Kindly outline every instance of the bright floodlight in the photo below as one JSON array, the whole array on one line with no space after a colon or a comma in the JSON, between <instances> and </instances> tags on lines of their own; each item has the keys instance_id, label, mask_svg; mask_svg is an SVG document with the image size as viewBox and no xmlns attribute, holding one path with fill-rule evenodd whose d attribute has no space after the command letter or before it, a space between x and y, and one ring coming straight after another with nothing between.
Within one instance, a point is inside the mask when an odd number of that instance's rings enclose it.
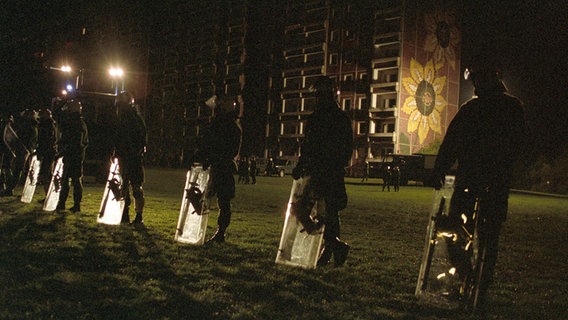
<instances>
[{"instance_id":1,"label":"bright floodlight","mask_svg":"<svg viewBox=\"0 0 568 320\"><path fill-rule=\"evenodd\" d=\"M66 87L66 90L69 92L73 91L73 86L70 84L69 83Z\"/></svg>"},{"instance_id":2,"label":"bright floodlight","mask_svg":"<svg viewBox=\"0 0 568 320\"><path fill-rule=\"evenodd\" d=\"M124 73L122 69L120 68L113 68L109 69L109 74L113 77L122 77Z\"/></svg>"},{"instance_id":3,"label":"bright floodlight","mask_svg":"<svg viewBox=\"0 0 568 320\"><path fill-rule=\"evenodd\" d=\"M61 71L66 72L70 72L72 71L71 67L67 65L64 65L60 67Z\"/></svg>"}]
</instances>

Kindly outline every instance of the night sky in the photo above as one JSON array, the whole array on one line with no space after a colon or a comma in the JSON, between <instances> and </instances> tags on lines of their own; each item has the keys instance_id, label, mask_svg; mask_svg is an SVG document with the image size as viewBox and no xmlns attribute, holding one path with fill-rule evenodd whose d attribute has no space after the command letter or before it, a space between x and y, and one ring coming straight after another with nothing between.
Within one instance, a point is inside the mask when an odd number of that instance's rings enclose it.
<instances>
[{"instance_id":1,"label":"night sky","mask_svg":"<svg viewBox=\"0 0 568 320\"><path fill-rule=\"evenodd\" d=\"M492 1L470 1L464 6L463 29L462 64L466 63L471 53L481 48L490 48L503 65L503 79L510 93L518 97L525 103L527 120L531 128L535 145L533 150L555 157L561 153L568 154L568 101L566 73L568 66L568 1L530 1L526 0L516 1Z\"/></svg>"},{"instance_id":2,"label":"night sky","mask_svg":"<svg viewBox=\"0 0 568 320\"><path fill-rule=\"evenodd\" d=\"M462 69L474 51L487 50L499 58L504 67L504 81L512 94L518 97L525 103L528 121L532 131L535 153L543 153L554 158L562 153L568 154L568 101L566 74L568 67L568 2L564 0L542 1L516 0L463 1L462 32ZM35 33L49 33L45 26L53 26L60 29L52 32L60 32L65 26L65 20L77 18L64 13L63 6L56 10L47 6L59 4L79 4L80 2L62 1L9 1L0 12L0 104L0 108L6 108L17 104L22 97L39 90L38 79L28 72L30 62L25 57L33 58L16 51L31 49L26 47L14 49L13 40L26 33L31 37ZM462 85L462 93L467 90L467 85ZM469 96L462 94L462 102ZM52 23L53 19L57 19L59 23Z\"/></svg>"}]
</instances>

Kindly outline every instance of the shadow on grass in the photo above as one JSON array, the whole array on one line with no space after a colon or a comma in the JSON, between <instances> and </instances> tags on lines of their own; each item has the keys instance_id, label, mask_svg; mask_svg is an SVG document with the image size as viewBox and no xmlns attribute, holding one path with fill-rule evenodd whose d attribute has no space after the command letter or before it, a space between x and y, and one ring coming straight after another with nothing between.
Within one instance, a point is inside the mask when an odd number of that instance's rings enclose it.
<instances>
[{"instance_id":1,"label":"shadow on grass","mask_svg":"<svg viewBox=\"0 0 568 320\"><path fill-rule=\"evenodd\" d=\"M151 235L144 229L134 230L128 227L119 227L96 225L86 222L84 214L62 214L33 211L25 214L3 214L0 220L1 254L0 270L0 282L3 289L0 298L0 318L116 319L187 318L212 318L210 311L212 307L193 299L180 285L180 280L162 254ZM183 281L194 280L186 277Z\"/></svg>"}]
</instances>

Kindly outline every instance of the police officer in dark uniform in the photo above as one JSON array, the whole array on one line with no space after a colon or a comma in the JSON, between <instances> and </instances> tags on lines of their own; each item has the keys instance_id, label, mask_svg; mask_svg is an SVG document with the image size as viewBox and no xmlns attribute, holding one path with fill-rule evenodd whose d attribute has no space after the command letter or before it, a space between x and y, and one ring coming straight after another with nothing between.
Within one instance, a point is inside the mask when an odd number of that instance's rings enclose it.
<instances>
[{"instance_id":1,"label":"police officer in dark uniform","mask_svg":"<svg viewBox=\"0 0 568 320\"><path fill-rule=\"evenodd\" d=\"M345 208L347 204L347 196L344 182L345 168L348 164L353 150L353 133L350 119L346 113L341 111L336 100L336 92L334 83L329 77L321 76L316 80L312 88L315 93L316 103L314 112L309 116L306 126L304 140L301 147L301 155L297 165L293 171L294 180L305 175L311 177L311 184L315 196L325 199L326 209L323 223L325 224L324 239L324 249L317 265L324 265L328 264L333 254L335 266L340 266L344 264L349 250L348 244L340 240L340 228L339 211Z\"/></svg>"},{"instance_id":2,"label":"police officer in dark uniform","mask_svg":"<svg viewBox=\"0 0 568 320\"><path fill-rule=\"evenodd\" d=\"M17 160L14 164L14 178L11 185L11 189L15 188L16 185L21 182L23 172L25 177L29 168L31 157L28 155L33 154L37 147L38 137L38 112L33 109L25 109L20 115L20 117L15 125L16 132L26 150L24 150L24 155L16 159ZM25 151L27 151L27 157L25 152Z\"/></svg>"},{"instance_id":3,"label":"police officer in dark uniform","mask_svg":"<svg viewBox=\"0 0 568 320\"><path fill-rule=\"evenodd\" d=\"M52 175L53 163L56 152L55 122L53 119L51 109L46 108L39 110L38 135L38 141L36 153L38 158L41 162L40 173L39 171L38 182L42 184L45 192L47 194Z\"/></svg>"},{"instance_id":4,"label":"police officer in dark uniform","mask_svg":"<svg viewBox=\"0 0 568 320\"><path fill-rule=\"evenodd\" d=\"M87 126L82 117L82 105L77 99L69 99L62 108L59 117L58 129L59 131L59 138L57 142L57 157L63 157L63 171L61 179L62 183L59 199L56 209L58 212L66 209L66 201L70 190L69 179L73 188L73 198L74 204L69 210L73 212L80 212L81 208L80 204L82 199L83 189L82 181L83 171L83 163L85 159L85 152L89 142L89 138Z\"/></svg>"},{"instance_id":5,"label":"police officer in dark uniform","mask_svg":"<svg viewBox=\"0 0 568 320\"><path fill-rule=\"evenodd\" d=\"M231 201L235 196L235 181L233 176L235 169L235 161L238 157L240 150L242 135L242 131L239 120L239 113L234 100L227 97L219 99L216 95L213 98L208 100L208 105L213 108L216 114L203 135L202 143L195 157L196 161L202 162L205 169L210 168L211 183L209 193L212 196L217 196L219 208L218 225L217 230L207 242L217 242L221 243L225 241L225 233L230 223L232 214L231 209Z\"/></svg>"},{"instance_id":6,"label":"police officer in dark uniform","mask_svg":"<svg viewBox=\"0 0 568 320\"><path fill-rule=\"evenodd\" d=\"M131 93L124 91L117 95L115 102L117 117L116 125L114 127L114 154L118 159L123 181L122 188L125 204L122 220L122 223L130 223L129 208L131 202L130 189L135 202L135 217L132 224L143 224L143 211L145 203L143 185L145 177L144 164L144 154L146 150L147 140L147 134L145 122L134 104L134 99Z\"/></svg>"},{"instance_id":7,"label":"police officer in dark uniform","mask_svg":"<svg viewBox=\"0 0 568 320\"><path fill-rule=\"evenodd\" d=\"M525 142L526 128L522 103L516 98L506 93L506 89L500 78L500 70L493 59L481 59L465 72L474 83L476 97L465 103L459 110L449 127L439 151L434 170L434 186L440 188L444 176L457 160L458 166L454 183L455 188L450 205L449 220L444 223L446 228L457 231L462 222L462 213L471 218L474 200L479 194L484 202L479 206L485 213L486 221L478 231L480 242L484 237L488 242L484 270L483 281L480 285L480 296L478 306L483 303L487 288L491 282L498 251L498 242L502 224L506 218L508 207L508 199L514 161L519 159ZM464 251L454 244L448 243L450 258L457 270L459 276L463 279L471 272L472 266Z\"/></svg>"}]
</instances>

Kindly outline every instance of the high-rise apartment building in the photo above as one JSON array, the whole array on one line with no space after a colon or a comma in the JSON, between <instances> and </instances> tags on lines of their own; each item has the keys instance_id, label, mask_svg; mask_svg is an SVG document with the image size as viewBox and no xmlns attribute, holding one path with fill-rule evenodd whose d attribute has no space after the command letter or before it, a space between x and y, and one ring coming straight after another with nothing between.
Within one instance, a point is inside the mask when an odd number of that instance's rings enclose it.
<instances>
[{"instance_id":1,"label":"high-rise apartment building","mask_svg":"<svg viewBox=\"0 0 568 320\"><path fill-rule=\"evenodd\" d=\"M109 14L109 10L93 5L81 39L84 50L79 56L92 65L103 56L110 62L123 62L126 89L134 91L147 120L149 142L147 159L149 163L168 166L186 165L198 144L198 138L214 113L203 103L214 94L231 96L244 106L243 156L298 158L307 119L313 110L316 101L309 87L319 75L326 75L337 81L339 106L351 115L355 140L355 147L350 165L350 174L359 175L365 162L380 162L390 154L435 153L449 123L457 111L460 70L460 36L455 9L446 1L433 0L345 1L321 0L266 0L262 2L235 0L172 1L162 4L123 6L119 8L120 16Z\"/></svg>"},{"instance_id":2,"label":"high-rise apartment building","mask_svg":"<svg viewBox=\"0 0 568 320\"><path fill-rule=\"evenodd\" d=\"M459 94L460 34L456 22L456 10L439 1L367 1L350 3L341 1L292 1L286 1L282 53L279 61L271 64L279 69L271 71L270 92L267 113L265 156L294 158L299 156L306 120L316 101L308 89L318 75L327 75L337 82L339 106L352 116L355 142L350 174L359 175L365 162L380 162L391 153L407 154L435 152L449 123L457 111Z\"/></svg>"}]
</instances>

